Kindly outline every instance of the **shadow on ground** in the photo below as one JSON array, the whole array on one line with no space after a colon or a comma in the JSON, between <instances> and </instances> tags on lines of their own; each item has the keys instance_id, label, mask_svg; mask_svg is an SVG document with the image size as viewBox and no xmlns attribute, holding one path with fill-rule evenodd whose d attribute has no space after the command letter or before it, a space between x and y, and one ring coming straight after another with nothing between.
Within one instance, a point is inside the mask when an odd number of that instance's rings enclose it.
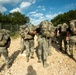
<instances>
[{"instance_id":1,"label":"shadow on ground","mask_svg":"<svg viewBox=\"0 0 76 75\"><path fill-rule=\"evenodd\" d=\"M10 63L10 67L11 67L13 63L19 54L20 52L20 50L18 50L14 52L10 57L11 62Z\"/></svg>"},{"instance_id":2,"label":"shadow on ground","mask_svg":"<svg viewBox=\"0 0 76 75\"><path fill-rule=\"evenodd\" d=\"M76 62L76 59L75 58L70 56L69 54L64 52L64 50L61 51L59 48L59 44L55 43L52 43L52 47L56 49L55 50L58 52L62 52L61 53L66 55L70 58Z\"/></svg>"},{"instance_id":3,"label":"shadow on ground","mask_svg":"<svg viewBox=\"0 0 76 75\"><path fill-rule=\"evenodd\" d=\"M36 71L34 69L30 64L27 69L28 73L25 75L37 75Z\"/></svg>"},{"instance_id":4,"label":"shadow on ground","mask_svg":"<svg viewBox=\"0 0 76 75\"><path fill-rule=\"evenodd\" d=\"M19 55L20 51L21 50L18 50L14 52L9 58L9 67L10 65L9 69L10 68L17 57ZM0 72L3 70L6 65L5 62L0 68Z\"/></svg>"}]
</instances>

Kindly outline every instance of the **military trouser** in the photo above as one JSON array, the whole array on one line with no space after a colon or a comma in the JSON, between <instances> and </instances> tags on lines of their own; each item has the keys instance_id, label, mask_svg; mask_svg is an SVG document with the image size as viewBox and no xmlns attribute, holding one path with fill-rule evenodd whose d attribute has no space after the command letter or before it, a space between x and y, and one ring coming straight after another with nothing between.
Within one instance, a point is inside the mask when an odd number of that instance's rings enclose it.
<instances>
[{"instance_id":1,"label":"military trouser","mask_svg":"<svg viewBox=\"0 0 76 75\"><path fill-rule=\"evenodd\" d=\"M47 62L48 50L48 44L45 38L43 37L41 38L40 36L38 39L38 60L40 63L42 59L43 63L44 68L46 66L47 66L46 62Z\"/></svg>"},{"instance_id":2,"label":"military trouser","mask_svg":"<svg viewBox=\"0 0 76 75\"><path fill-rule=\"evenodd\" d=\"M27 61L29 60L29 56L31 56L31 58L33 58L34 52L34 40L32 39L28 40L25 40L24 44L25 48Z\"/></svg>"},{"instance_id":3,"label":"military trouser","mask_svg":"<svg viewBox=\"0 0 76 75\"><path fill-rule=\"evenodd\" d=\"M8 69L9 67L9 60L8 55L8 51L6 47L0 47L0 54L2 54L3 55L5 59L5 63L7 66Z\"/></svg>"},{"instance_id":4,"label":"military trouser","mask_svg":"<svg viewBox=\"0 0 76 75\"><path fill-rule=\"evenodd\" d=\"M60 35L59 38L59 44L61 52L62 50L62 39L64 43L64 49L66 53L67 51L67 45L66 36L64 35Z\"/></svg>"},{"instance_id":5,"label":"military trouser","mask_svg":"<svg viewBox=\"0 0 76 75\"><path fill-rule=\"evenodd\" d=\"M21 38L20 43L20 48L22 54L25 49L24 42L23 38Z\"/></svg>"},{"instance_id":6,"label":"military trouser","mask_svg":"<svg viewBox=\"0 0 76 75\"><path fill-rule=\"evenodd\" d=\"M51 46L52 48L51 44L52 40L51 38L46 38L46 40L48 44L48 55L51 55Z\"/></svg>"},{"instance_id":7,"label":"military trouser","mask_svg":"<svg viewBox=\"0 0 76 75\"><path fill-rule=\"evenodd\" d=\"M76 43L76 36L70 36L69 41L69 48L72 58L73 56L73 47Z\"/></svg>"}]
</instances>

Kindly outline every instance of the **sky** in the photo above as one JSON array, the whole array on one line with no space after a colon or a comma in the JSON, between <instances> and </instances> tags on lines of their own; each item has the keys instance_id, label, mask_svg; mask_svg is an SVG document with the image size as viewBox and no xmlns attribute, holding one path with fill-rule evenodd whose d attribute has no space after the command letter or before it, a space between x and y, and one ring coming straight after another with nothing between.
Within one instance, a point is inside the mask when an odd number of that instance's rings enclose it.
<instances>
[{"instance_id":1,"label":"sky","mask_svg":"<svg viewBox=\"0 0 76 75\"><path fill-rule=\"evenodd\" d=\"M76 0L0 0L0 12L3 13L7 13L5 14L10 13L12 13L18 11L22 14L24 14L24 15L29 17L30 18L30 22L35 25L41 24L39 23L44 20L49 20L49 21L59 14L62 14L69 11L70 10L75 10L76 8Z\"/></svg>"}]
</instances>

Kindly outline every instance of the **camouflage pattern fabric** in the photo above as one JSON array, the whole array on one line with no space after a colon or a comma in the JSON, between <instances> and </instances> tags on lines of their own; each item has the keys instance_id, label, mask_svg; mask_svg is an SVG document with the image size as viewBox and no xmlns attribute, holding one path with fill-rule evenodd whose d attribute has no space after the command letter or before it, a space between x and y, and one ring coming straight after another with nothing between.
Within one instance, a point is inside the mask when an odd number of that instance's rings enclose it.
<instances>
[{"instance_id":1,"label":"camouflage pattern fabric","mask_svg":"<svg viewBox=\"0 0 76 75\"><path fill-rule=\"evenodd\" d=\"M7 65L7 69L9 66L9 62L8 51L6 47L0 47L0 54L2 54L3 55L5 59L5 64Z\"/></svg>"},{"instance_id":2,"label":"camouflage pattern fabric","mask_svg":"<svg viewBox=\"0 0 76 75\"><path fill-rule=\"evenodd\" d=\"M46 40L48 43L48 47L49 51L48 49L48 55L51 55L51 50L49 49L51 46L52 39L54 38L55 34L54 35L55 28L52 23L52 22L47 21L49 20L45 20L41 22L40 25L40 32L42 36L46 38Z\"/></svg>"},{"instance_id":3,"label":"camouflage pattern fabric","mask_svg":"<svg viewBox=\"0 0 76 75\"><path fill-rule=\"evenodd\" d=\"M6 65L7 65L7 68L9 68L9 60L8 53L8 49L10 45L11 41L10 34L9 36L10 31L3 29L2 28L2 33L4 33L4 35L2 39L1 41L0 39L0 54L2 54L4 56ZM2 45L1 42L5 43Z\"/></svg>"},{"instance_id":4,"label":"camouflage pattern fabric","mask_svg":"<svg viewBox=\"0 0 76 75\"><path fill-rule=\"evenodd\" d=\"M21 47L23 51L27 52L26 53L26 57L28 63L29 60L29 57L33 58L34 52L34 34L31 33L35 30L34 29L33 26L24 26L22 29L20 28L21 42L22 40L21 44L22 43Z\"/></svg>"},{"instance_id":5,"label":"camouflage pattern fabric","mask_svg":"<svg viewBox=\"0 0 76 75\"><path fill-rule=\"evenodd\" d=\"M47 63L48 51L47 52L48 48L48 44L45 38L46 37L41 37L41 35L39 35L38 40L38 62L42 62L40 61L43 60L43 66L46 67L47 67Z\"/></svg>"},{"instance_id":6,"label":"camouflage pattern fabric","mask_svg":"<svg viewBox=\"0 0 76 75\"><path fill-rule=\"evenodd\" d=\"M72 31L73 35L76 34L76 20L72 20L71 22L70 20L70 30Z\"/></svg>"},{"instance_id":7,"label":"camouflage pattern fabric","mask_svg":"<svg viewBox=\"0 0 76 75\"><path fill-rule=\"evenodd\" d=\"M49 37L53 37L54 35L54 27L52 23L46 20L44 22L43 20L40 24L41 32L42 35L48 38Z\"/></svg>"},{"instance_id":8,"label":"camouflage pattern fabric","mask_svg":"<svg viewBox=\"0 0 76 75\"><path fill-rule=\"evenodd\" d=\"M72 33L70 33L69 40L69 46L71 57L73 57L73 46L76 45L76 29L75 31L76 25L76 20L71 20L70 23L70 29Z\"/></svg>"},{"instance_id":9,"label":"camouflage pattern fabric","mask_svg":"<svg viewBox=\"0 0 76 75\"><path fill-rule=\"evenodd\" d=\"M68 26L66 23L63 23L60 27L59 32L60 36L59 34L59 42L60 50L62 51L63 50L62 45L62 40L64 43L64 49L66 54L67 52L67 44L66 37L66 33Z\"/></svg>"},{"instance_id":10,"label":"camouflage pattern fabric","mask_svg":"<svg viewBox=\"0 0 76 75\"><path fill-rule=\"evenodd\" d=\"M69 41L69 45L70 49L69 47L70 51L71 57L73 57L73 47L76 43L76 36L70 36Z\"/></svg>"}]
</instances>

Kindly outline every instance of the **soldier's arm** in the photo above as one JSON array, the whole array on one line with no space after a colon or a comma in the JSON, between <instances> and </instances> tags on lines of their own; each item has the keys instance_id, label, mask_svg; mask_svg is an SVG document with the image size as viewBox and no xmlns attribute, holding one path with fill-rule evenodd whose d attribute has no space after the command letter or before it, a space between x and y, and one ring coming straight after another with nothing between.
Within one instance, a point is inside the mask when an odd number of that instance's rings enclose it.
<instances>
[{"instance_id":1,"label":"soldier's arm","mask_svg":"<svg viewBox=\"0 0 76 75\"><path fill-rule=\"evenodd\" d=\"M70 32L69 27L66 32L66 40L69 40Z\"/></svg>"},{"instance_id":2,"label":"soldier's arm","mask_svg":"<svg viewBox=\"0 0 76 75\"><path fill-rule=\"evenodd\" d=\"M4 40L2 40L1 42L0 40L0 44L1 46L5 46L6 41Z\"/></svg>"},{"instance_id":3,"label":"soldier's arm","mask_svg":"<svg viewBox=\"0 0 76 75\"><path fill-rule=\"evenodd\" d=\"M27 34L34 35L38 32L34 31L32 31Z\"/></svg>"}]
</instances>

